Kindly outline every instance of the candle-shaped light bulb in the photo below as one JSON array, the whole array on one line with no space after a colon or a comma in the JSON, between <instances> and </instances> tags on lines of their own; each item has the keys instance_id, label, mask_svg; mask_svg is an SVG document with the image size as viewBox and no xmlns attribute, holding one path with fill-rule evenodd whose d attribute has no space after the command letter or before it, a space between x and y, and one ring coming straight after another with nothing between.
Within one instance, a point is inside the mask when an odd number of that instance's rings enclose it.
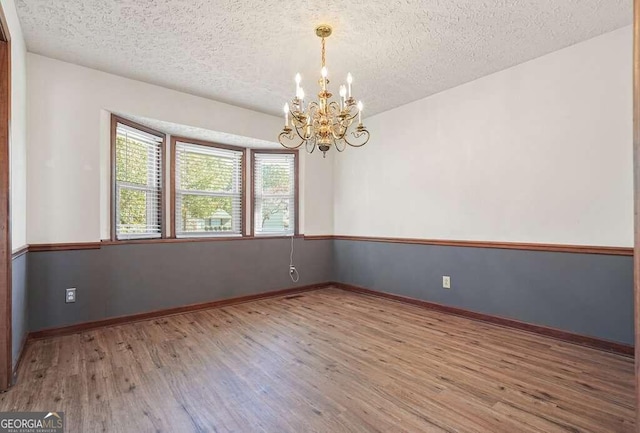
<instances>
[{"instance_id":1,"label":"candle-shaped light bulb","mask_svg":"<svg viewBox=\"0 0 640 433\"><path fill-rule=\"evenodd\" d=\"M327 81L328 71L326 67L324 65L321 70L322 82L322 87L323 91L326 91L326 87Z\"/></svg>"},{"instance_id":2,"label":"candle-shaped light bulb","mask_svg":"<svg viewBox=\"0 0 640 433\"><path fill-rule=\"evenodd\" d=\"M362 101L358 101L357 106L358 110L358 121L360 125L362 122L362 115L363 105Z\"/></svg>"},{"instance_id":3,"label":"candle-shaped light bulb","mask_svg":"<svg viewBox=\"0 0 640 433\"><path fill-rule=\"evenodd\" d=\"M351 98L352 92L351 87L353 80L351 73L348 73L347 77L348 89L348 97Z\"/></svg>"},{"instance_id":4,"label":"candle-shaped light bulb","mask_svg":"<svg viewBox=\"0 0 640 433\"><path fill-rule=\"evenodd\" d=\"M301 79L301 76L298 72L295 76L296 88L296 96L297 96L299 92Z\"/></svg>"},{"instance_id":5,"label":"candle-shaped light bulb","mask_svg":"<svg viewBox=\"0 0 640 433\"><path fill-rule=\"evenodd\" d=\"M286 128L289 124L289 104L287 103L286 102L283 109L285 116L285 126Z\"/></svg>"}]
</instances>

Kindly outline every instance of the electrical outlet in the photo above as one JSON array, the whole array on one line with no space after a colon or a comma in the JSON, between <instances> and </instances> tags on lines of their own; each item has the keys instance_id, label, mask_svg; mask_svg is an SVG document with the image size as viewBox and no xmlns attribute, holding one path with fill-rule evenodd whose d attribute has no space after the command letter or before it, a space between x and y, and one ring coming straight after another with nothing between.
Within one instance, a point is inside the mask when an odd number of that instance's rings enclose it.
<instances>
[{"instance_id":1,"label":"electrical outlet","mask_svg":"<svg viewBox=\"0 0 640 433\"><path fill-rule=\"evenodd\" d=\"M443 276L442 279L442 287L446 289L450 289L451 287L451 277L449 276Z\"/></svg>"},{"instance_id":2,"label":"electrical outlet","mask_svg":"<svg viewBox=\"0 0 640 433\"><path fill-rule=\"evenodd\" d=\"M66 295L65 302L68 303L75 303L76 301L76 288L70 288L66 289Z\"/></svg>"},{"instance_id":3,"label":"electrical outlet","mask_svg":"<svg viewBox=\"0 0 640 433\"><path fill-rule=\"evenodd\" d=\"M290 266L290 268L289 272L291 275L295 273L296 271L296 270L295 266Z\"/></svg>"}]
</instances>

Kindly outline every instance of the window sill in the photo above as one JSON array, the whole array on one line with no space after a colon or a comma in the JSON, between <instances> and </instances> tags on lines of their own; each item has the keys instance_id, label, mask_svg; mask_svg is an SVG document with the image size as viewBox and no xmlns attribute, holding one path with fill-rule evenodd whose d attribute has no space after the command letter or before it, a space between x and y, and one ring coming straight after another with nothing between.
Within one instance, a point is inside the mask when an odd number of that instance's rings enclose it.
<instances>
[{"instance_id":1,"label":"window sill","mask_svg":"<svg viewBox=\"0 0 640 433\"><path fill-rule=\"evenodd\" d=\"M100 245L120 245L143 244L179 243L200 242L220 242L256 240L267 239L290 239L292 235L260 235L256 236L229 236L193 237L142 239L115 240L102 240ZM300 234L292 236L295 238L304 238L304 235Z\"/></svg>"},{"instance_id":2,"label":"window sill","mask_svg":"<svg viewBox=\"0 0 640 433\"><path fill-rule=\"evenodd\" d=\"M300 237L304 237L304 235L281 234L277 234L273 233L275 234L255 234L251 236L252 238L259 239L280 238L289 238L293 237L296 238Z\"/></svg>"},{"instance_id":3,"label":"window sill","mask_svg":"<svg viewBox=\"0 0 640 433\"><path fill-rule=\"evenodd\" d=\"M140 241L150 241L152 240L157 241L162 239L162 237L160 236L156 236L152 237L148 236L142 236L136 237L138 236L134 236L129 238L124 238L111 240L111 241L121 243L119 242Z\"/></svg>"},{"instance_id":4,"label":"window sill","mask_svg":"<svg viewBox=\"0 0 640 433\"><path fill-rule=\"evenodd\" d=\"M219 234L205 235L198 233L194 234L190 234L177 236L171 239L187 240L194 239L225 239L225 240L242 238L245 237L241 234Z\"/></svg>"}]
</instances>

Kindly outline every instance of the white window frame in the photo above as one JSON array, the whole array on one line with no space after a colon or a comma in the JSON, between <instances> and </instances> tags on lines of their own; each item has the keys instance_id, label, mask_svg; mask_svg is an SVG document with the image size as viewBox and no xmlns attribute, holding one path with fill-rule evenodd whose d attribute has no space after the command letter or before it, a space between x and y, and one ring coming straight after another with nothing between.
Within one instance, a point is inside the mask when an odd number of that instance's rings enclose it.
<instances>
[{"instance_id":1,"label":"white window frame","mask_svg":"<svg viewBox=\"0 0 640 433\"><path fill-rule=\"evenodd\" d=\"M111 167L112 175L111 190L111 241L121 241L141 239L159 239L165 237L164 204L165 190L164 186L166 135L160 132L112 114L111 119L112 128L111 135ZM117 180L117 141L119 125L143 136L152 137L158 143L159 159L159 166L157 172L147 171L147 185L143 186ZM147 193L147 219L151 221L156 220L159 226L159 232L135 233L119 233L119 198L122 190L143 191ZM152 192L158 195L158 206L153 206ZM151 158L154 152L153 148L146 148Z\"/></svg>"},{"instance_id":2,"label":"white window frame","mask_svg":"<svg viewBox=\"0 0 640 433\"><path fill-rule=\"evenodd\" d=\"M266 237L295 236L299 235L299 155L297 150L266 150L254 149L251 153L251 181L252 185L251 192L251 233L256 237ZM262 194L261 189L256 183L257 177L255 173L256 167L256 155L263 155L266 159L270 155L277 156L286 155L293 155L293 191L288 194L272 194L268 195ZM256 228L257 219L256 215L260 212L262 200L266 198L280 198L290 200L289 212L290 212L289 218L293 220L293 226L288 230L279 231L273 230L258 232Z\"/></svg>"},{"instance_id":3,"label":"white window frame","mask_svg":"<svg viewBox=\"0 0 640 433\"><path fill-rule=\"evenodd\" d=\"M171 137L172 149L172 176L171 180L172 184L172 210L173 232L176 238L223 238L227 237L234 238L245 236L245 203L246 191L245 170L246 148L219 144L205 141L181 137ZM180 188L178 151L178 147L181 143L192 147L213 148L222 152L226 152L240 153L240 168L234 173L236 177L234 181L235 191L231 192L221 192L190 190L184 190ZM223 198L234 197L238 198L240 203L239 220L233 224L239 228L231 232L213 232L209 231L187 232L181 233L178 228L178 216L181 211L179 204L181 201L179 196L196 195L217 198Z\"/></svg>"}]
</instances>

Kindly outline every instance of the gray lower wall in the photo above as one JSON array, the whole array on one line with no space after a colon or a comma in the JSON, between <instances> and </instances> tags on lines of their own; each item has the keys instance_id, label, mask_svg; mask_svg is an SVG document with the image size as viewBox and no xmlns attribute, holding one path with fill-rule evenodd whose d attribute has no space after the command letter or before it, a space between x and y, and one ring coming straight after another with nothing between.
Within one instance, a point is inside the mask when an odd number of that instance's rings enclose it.
<instances>
[{"instance_id":1,"label":"gray lower wall","mask_svg":"<svg viewBox=\"0 0 640 433\"><path fill-rule=\"evenodd\" d=\"M618 256L441 246L338 240L295 240L295 263L300 271L300 281L293 285L288 276L290 239L259 239L245 241L110 245L94 250L31 252L26 256L14 260L14 355L27 327L25 276L28 270L29 301L28 308L28 330L33 331L91 321L329 281L338 281L372 289L550 327L612 341L633 344L633 257ZM64 290L69 287L77 287L77 303L64 304ZM452 276L452 290L442 289L442 275Z\"/></svg>"},{"instance_id":2,"label":"gray lower wall","mask_svg":"<svg viewBox=\"0 0 640 433\"><path fill-rule=\"evenodd\" d=\"M334 280L377 290L544 326L548 326L575 333L632 345L634 340L633 279L633 257L601 255L406 244L340 240L334 240ZM442 289L443 275L451 276L452 289Z\"/></svg>"},{"instance_id":3,"label":"gray lower wall","mask_svg":"<svg viewBox=\"0 0 640 433\"><path fill-rule=\"evenodd\" d=\"M12 260L12 364L14 369L19 359L21 347L29 331L28 316L28 295L27 286L28 264L28 255L24 254Z\"/></svg>"},{"instance_id":4,"label":"gray lower wall","mask_svg":"<svg viewBox=\"0 0 640 433\"><path fill-rule=\"evenodd\" d=\"M94 250L29 252L29 329L33 331L120 316L216 300L329 281L332 279L332 240L295 240L294 262L300 273L300 281L294 285L289 276L290 239L258 239L229 241L110 245ZM65 304L65 288L77 287L77 302Z\"/></svg>"}]
</instances>

